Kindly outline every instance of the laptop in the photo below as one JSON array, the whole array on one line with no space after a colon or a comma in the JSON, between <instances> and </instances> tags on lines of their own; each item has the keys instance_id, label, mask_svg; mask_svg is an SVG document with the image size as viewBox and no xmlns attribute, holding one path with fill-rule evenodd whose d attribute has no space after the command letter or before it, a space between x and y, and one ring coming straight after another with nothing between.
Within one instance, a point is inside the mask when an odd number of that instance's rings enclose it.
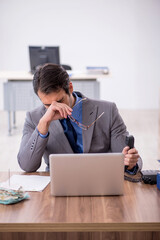
<instances>
[{"instance_id":1,"label":"laptop","mask_svg":"<svg viewBox=\"0 0 160 240\"><path fill-rule=\"evenodd\" d=\"M123 195L124 171L124 155L121 153L89 153L87 154L52 154L49 156L50 166L51 188L51 195L56 196L85 196L108 195Z\"/></svg>"}]
</instances>

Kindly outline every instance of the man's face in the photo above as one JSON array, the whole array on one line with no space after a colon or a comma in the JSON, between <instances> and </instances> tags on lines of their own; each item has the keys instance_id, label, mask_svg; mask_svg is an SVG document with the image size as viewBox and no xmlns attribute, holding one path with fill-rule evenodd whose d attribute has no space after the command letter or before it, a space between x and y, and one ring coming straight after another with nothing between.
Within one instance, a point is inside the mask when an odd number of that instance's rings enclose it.
<instances>
[{"instance_id":1,"label":"man's face","mask_svg":"<svg viewBox=\"0 0 160 240\"><path fill-rule=\"evenodd\" d=\"M40 99L46 108L48 108L52 103L54 101L61 103L63 103L71 107L72 107L74 99L73 100L73 96L72 93L68 94L62 89L61 90L57 92L53 92L48 94L42 93L39 89L38 94L38 95Z\"/></svg>"}]
</instances>

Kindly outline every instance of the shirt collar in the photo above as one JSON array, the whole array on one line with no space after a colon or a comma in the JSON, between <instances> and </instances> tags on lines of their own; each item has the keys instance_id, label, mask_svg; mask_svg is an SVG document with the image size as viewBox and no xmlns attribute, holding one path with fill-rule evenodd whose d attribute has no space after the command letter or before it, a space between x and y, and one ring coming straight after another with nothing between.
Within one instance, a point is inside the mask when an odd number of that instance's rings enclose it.
<instances>
[{"instance_id":1,"label":"shirt collar","mask_svg":"<svg viewBox=\"0 0 160 240\"><path fill-rule=\"evenodd\" d=\"M81 122L82 116L82 102L78 103L82 98L83 97L79 97L75 92L72 93L73 95L76 99L75 104L77 106L74 107L73 105L73 110L72 115L76 120Z\"/></svg>"}]
</instances>

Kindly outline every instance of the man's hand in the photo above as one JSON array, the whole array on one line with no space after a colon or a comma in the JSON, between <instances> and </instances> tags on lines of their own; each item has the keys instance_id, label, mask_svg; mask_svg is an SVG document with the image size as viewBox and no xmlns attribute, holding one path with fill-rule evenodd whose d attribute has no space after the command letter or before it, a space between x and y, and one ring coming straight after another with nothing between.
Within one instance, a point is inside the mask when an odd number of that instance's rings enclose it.
<instances>
[{"instance_id":1,"label":"man's hand","mask_svg":"<svg viewBox=\"0 0 160 240\"><path fill-rule=\"evenodd\" d=\"M71 115L72 111L72 108L71 108L67 105L63 103L58 103L60 102L53 101L52 103L47 110L43 117L43 121L44 119L45 121L50 123L51 121L60 119L65 118L67 118L67 115Z\"/></svg>"},{"instance_id":2,"label":"man's hand","mask_svg":"<svg viewBox=\"0 0 160 240\"><path fill-rule=\"evenodd\" d=\"M71 115L72 111L72 108L71 108L67 105L63 103L59 103L55 101L53 101L51 105L48 108L46 112L40 120L38 125L37 128L40 133L45 135L48 131L49 126L51 122L51 121L60 119L67 118L68 115Z\"/></svg>"},{"instance_id":3,"label":"man's hand","mask_svg":"<svg viewBox=\"0 0 160 240\"><path fill-rule=\"evenodd\" d=\"M127 145L123 150L122 152L124 155L125 156L124 161L124 165L127 166L128 166L128 170L132 169L135 165L136 167L136 164L138 160L139 156L138 151L134 148L130 149Z\"/></svg>"}]
</instances>

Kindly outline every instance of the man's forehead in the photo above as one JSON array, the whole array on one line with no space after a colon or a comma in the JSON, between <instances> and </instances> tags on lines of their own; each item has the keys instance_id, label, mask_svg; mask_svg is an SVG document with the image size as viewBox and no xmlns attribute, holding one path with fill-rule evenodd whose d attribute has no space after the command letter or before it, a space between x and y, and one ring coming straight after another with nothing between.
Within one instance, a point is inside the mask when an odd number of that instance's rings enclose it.
<instances>
[{"instance_id":1,"label":"man's forehead","mask_svg":"<svg viewBox=\"0 0 160 240\"><path fill-rule=\"evenodd\" d=\"M48 94L42 93L39 89L38 94L38 95L42 102L45 101L60 101L65 95L66 94L64 90L62 88L60 91L56 92L52 92Z\"/></svg>"}]
</instances>

